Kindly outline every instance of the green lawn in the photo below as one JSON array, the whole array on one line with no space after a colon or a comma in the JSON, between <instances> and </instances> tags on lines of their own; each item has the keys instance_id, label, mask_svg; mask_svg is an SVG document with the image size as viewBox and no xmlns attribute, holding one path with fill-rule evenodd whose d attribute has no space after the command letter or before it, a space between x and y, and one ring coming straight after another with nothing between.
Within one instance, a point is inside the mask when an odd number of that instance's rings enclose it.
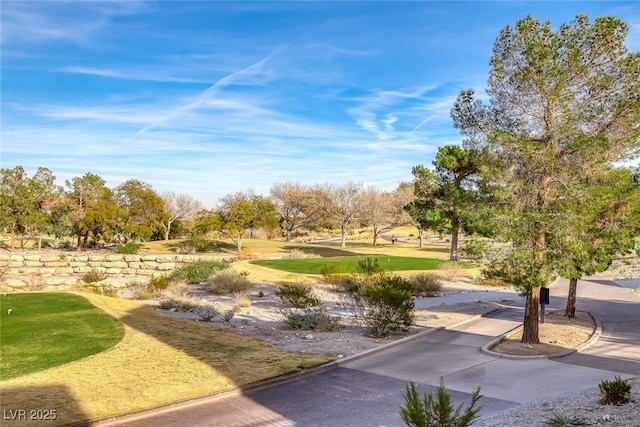
<instances>
[{"instance_id":1,"label":"green lawn","mask_svg":"<svg viewBox=\"0 0 640 427\"><path fill-rule=\"evenodd\" d=\"M359 256L352 256L348 257L314 258L279 259L273 260L255 260L249 262L252 264L293 273L304 274L321 274L323 267L330 267L338 265L341 267L341 271L355 272L359 261L365 260L366 258L377 259L379 265L385 271L410 271L433 270L437 269L447 261L440 259L408 257L388 256L373 256L369 257ZM457 263L464 268L474 268L475 265L468 263Z\"/></svg>"},{"instance_id":2,"label":"green lawn","mask_svg":"<svg viewBox=\"0 0 640 427\"><path fill-rule=\"evenodd\" d=\"M0 366L3 380L56 366L101 352L113 346L123 338L125 329L119 321L91 304L86 298L78 295L55 293L11 293L6 296L0 294Z\"/></svg>"}]
</instances>

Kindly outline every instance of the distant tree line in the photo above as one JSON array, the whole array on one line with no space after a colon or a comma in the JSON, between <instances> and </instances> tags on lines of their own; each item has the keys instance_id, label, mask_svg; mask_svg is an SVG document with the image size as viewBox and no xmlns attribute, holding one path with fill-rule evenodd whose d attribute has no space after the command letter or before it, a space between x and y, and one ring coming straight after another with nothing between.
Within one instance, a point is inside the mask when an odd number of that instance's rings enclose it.
<instances>
[{"instance_id":1,"label":"distant tree line","mask_svg":"<svg viewBox=\"0 0 640 427\"><path fill-rule=\"evenodd\" d=\"M74 237L78 251L90 244L139 242L188 236L198 246L204 246L209 237L232 239L241 251L243 236L256 230L263 230L274 236L284 237L288 241L297 233L310 230L339 229L343 248L348 232L354 228L371 227L374 246L382 233L400 225L411 223L411 217L404 208L413 198L410 184L403 184L394 192L385 192L359 183L306 185L292 182L277 183L273 185L268 196L258 195L251 190L226 195L220 199L217 208L204 209L201 202L188 195L174 192L157 193L150 185L133 178L110 190L102 178L92 173L66 181L64 188L56 184L54 175L49 169L42 167L30 178L21 166L11 168L0 168L0 225L6 234L11 236L11 248L16 239L35 238L41 240L43 236Z\"/></svg>"}]
</instances>

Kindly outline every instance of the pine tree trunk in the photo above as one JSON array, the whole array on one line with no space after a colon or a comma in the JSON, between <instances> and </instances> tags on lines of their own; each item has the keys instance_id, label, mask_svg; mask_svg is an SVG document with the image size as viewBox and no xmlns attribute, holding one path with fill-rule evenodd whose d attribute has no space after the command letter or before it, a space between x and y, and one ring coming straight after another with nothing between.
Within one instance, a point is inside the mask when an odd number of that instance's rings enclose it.
<instances>
[{"instance_id":1,"label":"pine tree trunk","mask_svg":"<svg viewBox=\"0 0 640 427\"><path fill-rule=\"evenodd\" d=\"M569 288L566 307L565 310L565 315L569 318L574 318L575 316L576 301L577 295L577 290L578 278L571 278L569 281Z\"/></svg>"},{"instance_id":2,"label":"pine tree trunk","mask_svg":"<svg viewBox=\"0 0 640 427\"><path fill-rule=\"evenodd\" d=\"M532 289L531 293L526 298L524 321L522 338L521 342L528 344L539 344L539 320L538 318L539 308L540 286Z\"/></svg>"},{"instance_id":3,"label":"pine tree trunk","mask_svg":"<svg viewBox=\"0 0 640 427\"><path fill-rule=\"evenodd\" d=\"M11 231L10 246L10 252L13 253L15 241L15 229L12 225Z\"/></svg>"},{"instance_id":4,"label":"pine tree trunk","mask_svg":"<svg viewBox=\"0 0 640 427\"><path fill-rule=\"evenodd\" d=\"M419 248L423 248L423 237L424 239L423 229L421 228L418 229L419 235Z\"/></svg>"},{"instance_id":5,"label":"pine tree trunk","mask_svg":"<svg viewBox=\"0 0 640 427\"><path fill-rule=\"evenodd\" d=\"M452 235L450 253L450 261L458 261L457 251L458 243L459 230L459 226L457 223L453 225L452 230Z\"/></svg>"}]
</instances>

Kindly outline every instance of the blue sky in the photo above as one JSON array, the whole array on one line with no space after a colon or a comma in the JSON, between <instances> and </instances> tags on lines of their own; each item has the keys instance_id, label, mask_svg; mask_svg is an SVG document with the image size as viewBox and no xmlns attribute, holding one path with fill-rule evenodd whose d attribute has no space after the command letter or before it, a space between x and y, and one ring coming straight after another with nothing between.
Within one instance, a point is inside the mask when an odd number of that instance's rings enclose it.
<instances>
[{"instance_id":1,"label":"blue sky","mask_svg":"<svg viewBox=\"0 0 640 427\"><path fill-rule=\"evenodd\" d=\"M159 192L170 190L191 195L212 208L223 195L250 189L266 195L273 183L291 181L309 184L359 182L389 191L411 178L411 168L418 164L430 165L439 146L462 142L451 122L448 113L460 89L473 87L481 95L485 86L493 43L500 30L529 14L557 25L585 12L588 16L615 15L630 24L629 49L640 50L640 3L636 1L362 2L317 2L111 1L107 2L1 1L1 166L9 169L21 164L31 176L39 166L50 168L62 186L65 180L91 172L103 177L111 189L129 179L142 180Z\"/></svg>"}]
</instances>

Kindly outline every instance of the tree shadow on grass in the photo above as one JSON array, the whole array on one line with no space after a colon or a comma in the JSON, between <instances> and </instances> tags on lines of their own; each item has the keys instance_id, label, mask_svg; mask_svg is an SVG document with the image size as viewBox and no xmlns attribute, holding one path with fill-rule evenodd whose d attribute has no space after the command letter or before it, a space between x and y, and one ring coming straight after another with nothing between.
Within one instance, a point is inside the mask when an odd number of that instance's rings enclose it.
<instances>
[{"instance_id":1,"label":"tree shadow on grass","mask_svg":"<svg viewBox=\"0 0 640 427\"><path fill-rule=\"evenodd\" d=\"M375 256L375 254L357 254L345 248L335 248L324 246L313 247L307 246L301 246L292 244L290 245L284 245L283 247L286 251L297 250L301 251L307 254L310 254L322 257L334 257L357 256L369 256L367 255Z\"/></svg>"},{"instance_id":2,"label":"tree shadow on grass","mask_svg":"<svg viewBox=\"0 0 640 427\"><path fill-rule=\"evenodd\" d=\"M60 425L70 425L78 426L89 425L89 422L70 424L78 421L87 419L88 417L71 392L66 386L56 384L45 386L3 386L1 391L2 397L2 425L6 427L13 427L43 425L47 426ZM47 402L45 406L42 402Z\"/></svg>"}]
</instances>

